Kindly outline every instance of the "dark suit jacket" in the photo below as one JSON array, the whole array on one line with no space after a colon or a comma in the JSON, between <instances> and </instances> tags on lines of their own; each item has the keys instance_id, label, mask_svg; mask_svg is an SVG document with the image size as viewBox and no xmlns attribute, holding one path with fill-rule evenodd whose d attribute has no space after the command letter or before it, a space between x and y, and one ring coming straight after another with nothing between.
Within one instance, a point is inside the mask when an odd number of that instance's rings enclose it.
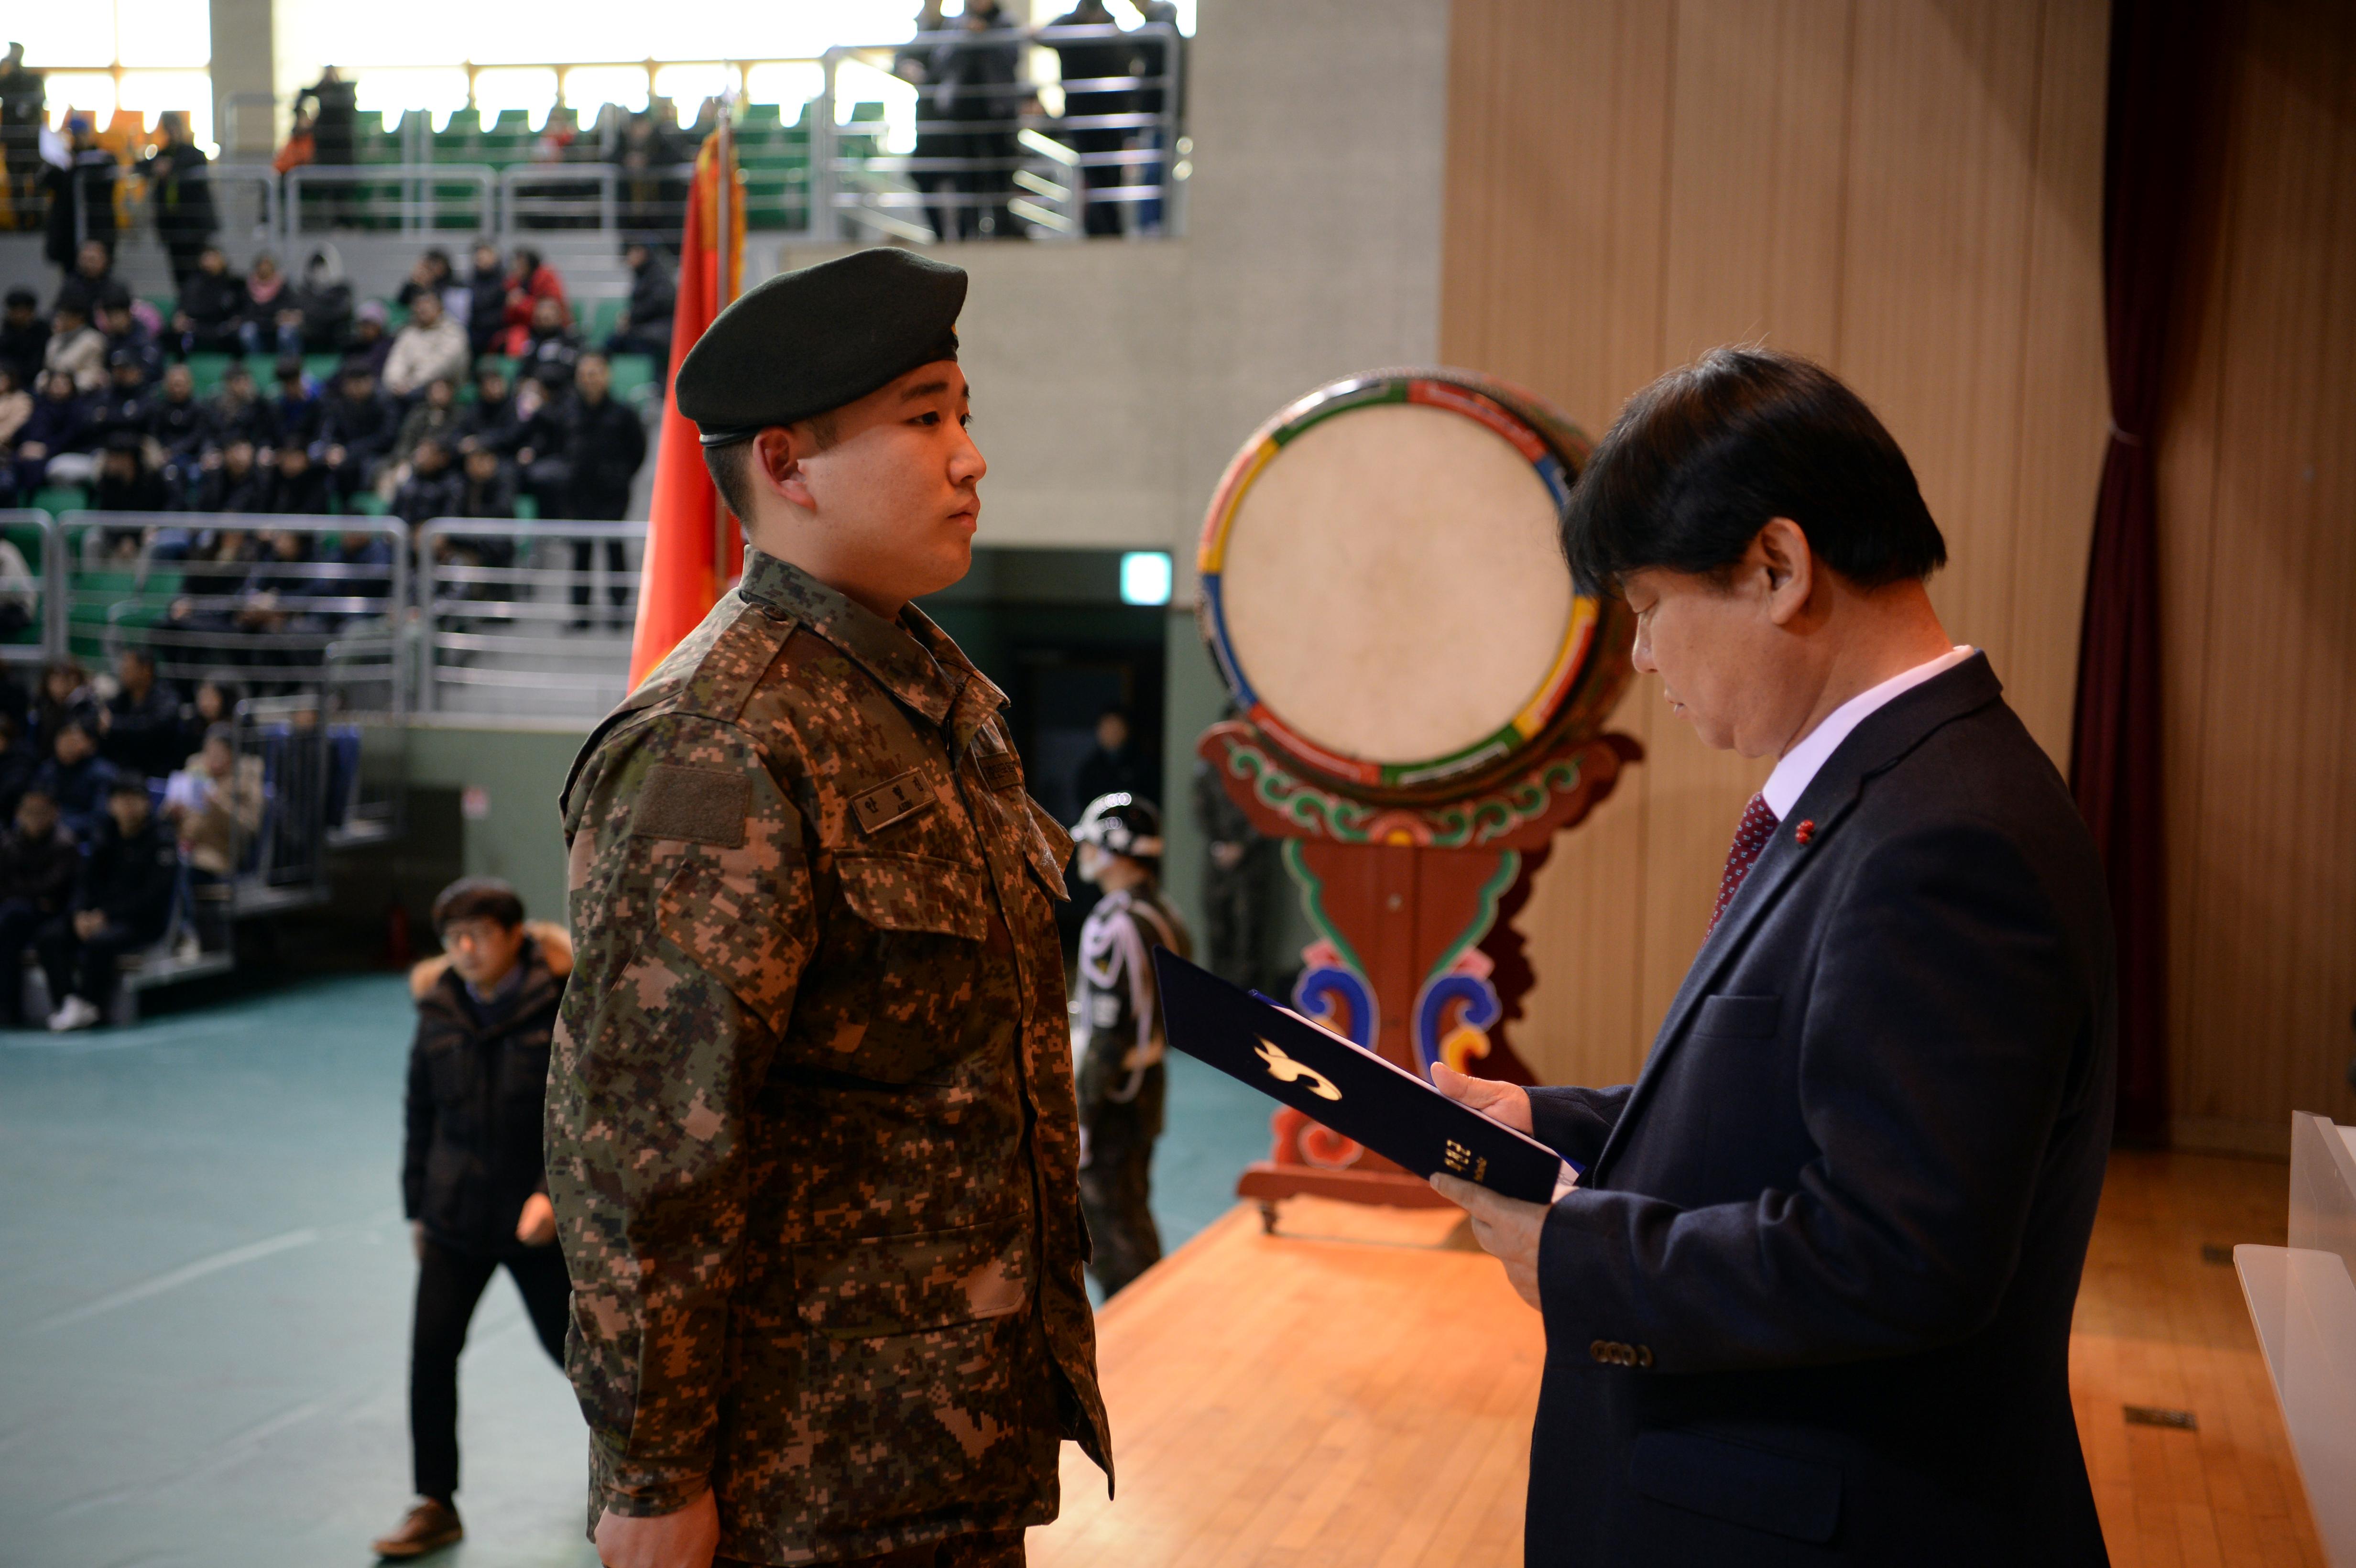
<instances>
[{"instance_id":1,"label":"dark suit jacket","mask_svg":"<svg viewBox=\"0 0 2356 1568\"><path fill-rule=\"evenodd\" d=\"M1533 1442L1526 1552L1530 1564L2098 1563L2106 1561L2066 1387L2068 1329L2111 1134L2115 1044L2114 956L2106 895L2094 848L2062 780L2008 706L1984 657L1976 656L1870 714L1835 752L1779 828L1692 965L1635 1086L1531 1091L1537 1136L1588 1170L1546 1219L1538 1266L1548 1352Z\"/></svg>"}]
</instances>

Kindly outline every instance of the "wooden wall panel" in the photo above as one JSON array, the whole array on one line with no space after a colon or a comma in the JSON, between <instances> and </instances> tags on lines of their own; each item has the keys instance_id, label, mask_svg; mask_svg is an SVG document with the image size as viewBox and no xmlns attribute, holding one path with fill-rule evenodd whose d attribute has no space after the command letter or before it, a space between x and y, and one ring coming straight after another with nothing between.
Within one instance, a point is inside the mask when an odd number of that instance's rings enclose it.
<instances>
[{"instance_id":1,"label":"wooden wall panel","mask_svg":"<svg viewBox=\"0 0 2356 1568\"><path fill-rule=\"evenodd\" d=\"M2356 1097L2345 1081L2356 992L2356 11L2327 0L2262 0L2247 6L2231 47L2222 133L2203 176L2205 252L2182 288L2174 342L2180 346L2160 443L2171 931L2172 1084L2179 1144L2279 1151L2295 1107L2356 1122Z\"/></svg>"},{"instance_id":2,"label":"wooden wall panel","mask_svg":"<svg viewBox=\"0 0 2356 1568\"><path fill-rule=\"evenodd\" d=\"M2106 6L2098 0L1455 0L1441 330L1443 357L1532 385L1599 434L1626 396L1659 372L1721 342L1763 342L1820 357L1859 388L1909 452L1954 559L1933 590L1953 634L1987 648L2040 741L2065 754L2083 566L2105 417L2100 330L2099 223ZM1616 799L1556 848L1520 921L1541 977L1514 1042L1542 1077L1567 1082L1622 1082L1634 1072L1704 931L1728 837L1770 763L1707 752L1664 709L1650 679L1638 681L1616 720L1650 751Z\"/></svg>"}]
</instances>

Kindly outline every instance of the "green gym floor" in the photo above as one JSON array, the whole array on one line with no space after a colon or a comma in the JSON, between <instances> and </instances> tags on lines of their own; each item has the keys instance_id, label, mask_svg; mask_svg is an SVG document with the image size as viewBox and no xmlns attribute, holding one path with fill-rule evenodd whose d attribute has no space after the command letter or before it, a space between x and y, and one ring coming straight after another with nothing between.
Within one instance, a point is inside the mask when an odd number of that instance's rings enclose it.
<instances>
[{"instance_id":1,"label":"green gym floor","mask_svg":"<svg viewBox=\"0 0 2356 1568\"><path fill-rule=\"evenodd\" d=\"M319 1568L373 1562L365 1543L397 1521L409 1498L405 1373L412 1265L398 1198L401 1100L412 1010L398 976L306 980L208 1008L161 1014L133 1029L66 1037L0 1032L0 1253L13 1262L0 1280L0 1564L48 1568ZM500 1276L478 1310L461 1372L464 1545L433 1561L455 1568L594 1567L583 1534L584 1435L567 1384L530 1335L511 1284ZM1230 1206L1236 1173L1266 1150L1268 1102L1197 1063L1173 1060L1168 1131L1156 1156L1155 1205L1167 1247L1189 1237Z\"/></svg>"}]
</instances>

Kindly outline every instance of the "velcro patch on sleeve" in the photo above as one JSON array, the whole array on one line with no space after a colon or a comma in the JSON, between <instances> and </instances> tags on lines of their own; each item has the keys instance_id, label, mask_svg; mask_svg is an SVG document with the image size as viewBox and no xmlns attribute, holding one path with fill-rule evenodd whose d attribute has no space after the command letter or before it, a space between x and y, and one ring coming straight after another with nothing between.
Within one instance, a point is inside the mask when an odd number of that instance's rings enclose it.
<instances>
[{"instance_id":1,"label":"velcro patch on sleeve","mask_svg":"<svg viewBox=\"0 0 2356 1568\"><path fill-rule=\"evenodd\" d=\"M658 763L648 770L633 810L630 831L635 836L680 840L729 849L743 848L746 836L746 820L751 809L751 779L739 772Z\"/></svg>"}]
</instances>

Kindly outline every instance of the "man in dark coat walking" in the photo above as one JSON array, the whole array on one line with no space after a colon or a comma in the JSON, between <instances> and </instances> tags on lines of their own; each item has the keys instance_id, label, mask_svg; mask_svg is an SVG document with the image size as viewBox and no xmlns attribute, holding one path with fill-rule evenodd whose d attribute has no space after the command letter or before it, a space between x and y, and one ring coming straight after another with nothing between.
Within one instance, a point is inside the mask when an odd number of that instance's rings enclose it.
<instances>
[{"instance_id":1,"label":"man in dark coat walking","mask_svg":"<svg viewBox=\"0 0 2356 1568\"><path fill-rule=\"evenodd\" d=\"M1526 1547L1530 1564L2103 1564L2106 1559L2068 1391L2070 1320L2105 1168L2113 1115L2116 998L2108 895L2096 850L2060 775L2010 709L1984 654L1951 645L1923 585L1946 553L1903 453L1858 397L1815 365L1763 350L1716 350L1636 395L1597 449L1565 508L1564 545L1582 587L1622 593L1637 616L1633 659L1708 746L1778 761L1738 826L1708 932L1633 1086L1518 1089L1434 1069L1440 1087L1556 1148L1581 1175L1549 1205L1518 1202L1445 1176L1435 1179L1544 1321L1547 1350L1532 1445Z\"/></svg>"},{"instance_id":2,"label":"man in dark coat walking","mask_svg":"<svg viewBox=\"0 0 2356 1568\"><path fill-rule=\"evenodd\" d=\"M399 1528L372 1544L380 1557L421 1556L463 1538L454 1501L458 1480L456 1366L472 1315L492 1276L504 1266L515 1281L541 1344L561 1367L571 1289L556 1235L542 1158L542 1112L552 1036L573 957L568 936L555 925L525 923L522 901L508 883L472 877L452 884L436 899L432 918L445 952L415 966L410 979L418 1016L408 1076L402 1195L420 1265L412 1334L411 1413L415 1501Z\"/></svg>"}]
</instances>

